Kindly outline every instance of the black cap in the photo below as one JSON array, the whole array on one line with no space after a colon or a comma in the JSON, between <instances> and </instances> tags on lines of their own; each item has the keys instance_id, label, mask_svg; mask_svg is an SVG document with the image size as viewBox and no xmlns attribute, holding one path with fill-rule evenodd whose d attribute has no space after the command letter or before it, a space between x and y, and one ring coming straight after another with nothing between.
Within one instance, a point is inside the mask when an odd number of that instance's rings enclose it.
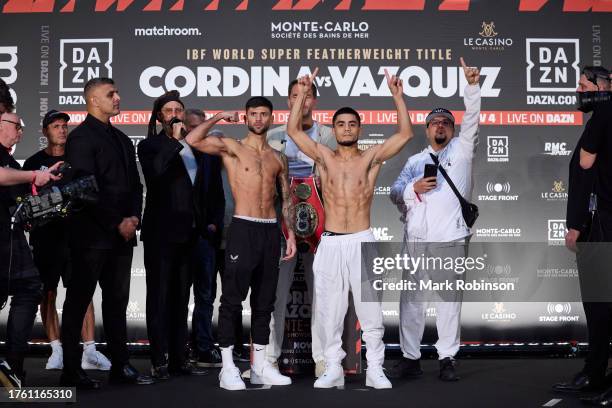
<instances>
[{"instance_id":1,"label":"black cap","mask_svg":"<svg viewBox=\"0 0 612 408\"><path fill-rule=\"evenodd\" d=\"M50 124L54 122L55 120L62 119L68 122L70 121L70 117L68 114L54 110L49 110L45 115L43 119L42 124L43 128L47 128Z\"/></svg>"},{"instance_id":2,"label":"black cap","mask_svg":"<svg viewBox=\"0 0 612 408\"><path fill-rule=\"evenodd\" d=\"M455 119L452 113L448 110L444 108L435 108L427 115L426 120L426 126L429 126L430 121L434 118L440 116L442 116L448 119L454 124L455 120Z\"/></svg>"}]
</instances>

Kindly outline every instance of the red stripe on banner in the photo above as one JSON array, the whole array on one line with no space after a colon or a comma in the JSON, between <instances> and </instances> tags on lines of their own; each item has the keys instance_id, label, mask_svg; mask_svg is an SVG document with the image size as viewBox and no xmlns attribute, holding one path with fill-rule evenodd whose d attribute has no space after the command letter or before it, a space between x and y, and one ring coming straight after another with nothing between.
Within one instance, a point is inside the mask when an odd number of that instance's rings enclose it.
<instances>
[{"instance_id":1,"label":"red stripe on banner","mask_svg":"<svg viewBox=\"0 0 612 408\"><path fill-rule=\"evenodd\" d=\"M529 126L583 126L583 114L575 111L481 111L480 116L480 125ZM361 110L360 114L363 125L397 125L397 113L393 110ZM150 117L150 110L135 110L133 111L123 111L118 115L110 119L114 125L147 125ZM313 112L314 119L323 124L331 124L334 111L317 111ZM415 111L409 111L411 120L413 124L421 125L425 124L425 119L429 111L419 110ZM273 125L288 123L289 110L274 111ZM85 119L87 112L83 111L67 111L71 118L70 125L77 125ZM460 124L465 111L452 111L456 119L456 124ZM207 117L216 114L219 110L207 110ZM229 124L228 122L220 121L219 125ZM244 114L241 112L241 121L244 121Z\"/></svg>"}]
</instances>

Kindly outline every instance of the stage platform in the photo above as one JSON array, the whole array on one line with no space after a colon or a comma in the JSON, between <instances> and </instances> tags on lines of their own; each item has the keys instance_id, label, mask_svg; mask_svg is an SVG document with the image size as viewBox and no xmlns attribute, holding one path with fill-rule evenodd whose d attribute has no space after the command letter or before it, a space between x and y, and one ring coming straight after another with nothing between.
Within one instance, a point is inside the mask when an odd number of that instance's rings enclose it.
<instances>
[{"instance_id":1,"label":"stage platform","mask_svg":"<svg viewBox=\"0 0 612 408\"><path fill-rule=\"evenodd\" d=\"M89 372L92 377L105 381L100 391L77 391L77 403L71 406L109 408L138 407L202 408L225 407L258 408L323 408L328 407L359 408L400 407L404 408L475 407L553 407L562 408L583 406L576 396L555 394L551 390L552 384L570 377L583 366L582 358L473 358L459 360L457 371L462 380L455 383L444 383L438 380L438 361L431 359L423 360L424 376L415 380L393 380L393 390L380 390L366 389L364 376L347 377L347 383L344 390L313 390L313 378L305 376L295 378L292 386L264 388L248 386L247 391L231 392L219 389L217 378L219 369L211 369L209 375L201 377L178 377L150 386L113 386L106 383L106 373L94 371ZM58 385L60 372L43 370L47 358L36 356L26 359L28 387ZM149 369L149 360L143 356L136 356L131 359L133 365L144 372ZM20 407L60 406L60 404L14 404ZM395 362L389 359L384 366L389 367ZM241 368L247 369L245 364L240 364Z\"/></svg>"}]
</instances>

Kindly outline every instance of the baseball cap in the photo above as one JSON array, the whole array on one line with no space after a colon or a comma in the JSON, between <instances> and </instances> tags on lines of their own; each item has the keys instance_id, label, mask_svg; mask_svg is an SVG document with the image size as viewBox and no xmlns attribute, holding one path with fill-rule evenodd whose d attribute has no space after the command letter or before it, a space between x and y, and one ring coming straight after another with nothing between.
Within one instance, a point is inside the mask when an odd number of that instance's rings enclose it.
<instances>
[{"instance_id":1,"label":"baseball cap","mask_svg":"<svg viewBox=\"0 0 612 408\"><path fill-rule=\"evenodd\" d=\"M448 110L444 108L435 108L427 115L426 120L426 126L429 126L430 121L436 117L441 116L449 119L454 125L455 119L452 113Z\"/></svg>"},{"instance_id":2,"label":"baseball cap","mask_svg":"<svg viewBox=\"0 0 612 408\"><path fill-rule=\"evenodd\" d=\"M66 120L64 121L68 122L70 121L70 117L68 114L54 110L49 110L45 115L43 119L42 124L43 128L46 128L50 124L56 120L61 119Z\"/></svg>"}]
</instances>

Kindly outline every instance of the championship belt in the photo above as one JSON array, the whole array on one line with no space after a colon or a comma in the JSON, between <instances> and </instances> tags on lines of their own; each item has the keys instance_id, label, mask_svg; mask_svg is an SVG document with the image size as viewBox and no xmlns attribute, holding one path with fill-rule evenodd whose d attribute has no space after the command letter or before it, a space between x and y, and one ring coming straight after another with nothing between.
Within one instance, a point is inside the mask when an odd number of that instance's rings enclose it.
<instances>
[{"instance_id":1,"label":"championship belt","mask_svg":"<svg viewBox=\"0 0 612 408\"><path fill-rule=\"evenodd\" d=\"M296 240L296 244L299 251L304 252L310 252L314 253L324 229L324 224L325 220L323 204L318 191L317 185L319 181L317 176L312 176L308 177L292 177L290 183L290 195L292 204L295 210L295 216L294 220ZM288 235L287 227L283 219L282 226L282 230L285 237L289 236Z\"/></svg>"}]
</instances>

